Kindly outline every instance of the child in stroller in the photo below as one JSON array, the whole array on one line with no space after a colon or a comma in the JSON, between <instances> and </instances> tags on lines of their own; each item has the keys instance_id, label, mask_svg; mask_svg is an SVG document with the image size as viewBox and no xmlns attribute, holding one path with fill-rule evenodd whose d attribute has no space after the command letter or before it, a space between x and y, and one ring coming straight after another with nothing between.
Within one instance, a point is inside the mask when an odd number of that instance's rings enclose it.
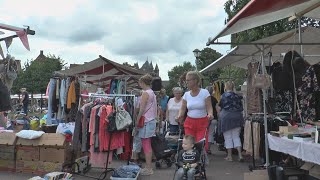
<instances>
[{"instance_id":1,"label":"child in stroller","mask_svg":"<svg viewBox=\"0 0 320 180\"><path fill-rule=\"evenodd\" d=\"M195 145L195 139L193 136L189 135L185 135L182 142L182 147L183 149L179 152L178 156L177 165L179 168L175 175L175 180L179 180L186 179L190 180L194 179L194 176L196 172L196 170L201 162L200 160L201 158L201 153Z\"/></svg>"}]
</instances>

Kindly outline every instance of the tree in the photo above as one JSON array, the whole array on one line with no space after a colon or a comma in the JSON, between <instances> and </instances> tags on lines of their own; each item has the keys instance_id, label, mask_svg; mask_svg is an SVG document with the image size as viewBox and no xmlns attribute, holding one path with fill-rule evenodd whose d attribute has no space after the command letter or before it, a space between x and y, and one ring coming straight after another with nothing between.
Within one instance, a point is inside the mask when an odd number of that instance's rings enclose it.
<instances>
[{"instance_id":1,"label":"tree","mask_svg":"<svg viewBox=\"0 0 320 180\"><path fill-rule=\"evenodd\" d=\"M184 64L173 67L170 71L168 71L169 80L169 84L166 88L168 94L170 94L172 93L172 89L173 87L177 87L179 86L183 88L187 88L184 86L186 85L182 83L184 82L180 82L180 78L185 75L186 72L193 70L195 70L195 66L194 66L189 62L184 62L182 63Z\"/></svg>"},{"instance_id":2,"label":"tree","mask_svg":"<svg viewBox=\"0 0 320 180\"><path fill-rule=\"evenodd\" d=\"M37 61L33 60L25 62L25 68L18 75L18 77L14 82L12 90L13 93L19 93L20 88L25 87L29 92L34 93L43 93L46 91L47 85L50 79L53 75L53 71L58 71L62 69L64 61L59 57L57 57L54 55L49 55L45 60Z\"/></svg>"},{"instance_id":3,"label":"tree","mask_svg":"<svg viewBox=\"0 0 320 180\"><path fill-rule=\"evenodd\" d=\"M197 67L199 70L204 68L206 67L215 61L223 55L211 48L209 48L207 47L202 50L201 51L199 59L199 63L197 63ZM221 69L216 69L216 70L204 73L202 73L204 81L203 80L203 85L204 87L208 85L214 80L218 79L221 72Z\"/></svg>"}]
</instances>

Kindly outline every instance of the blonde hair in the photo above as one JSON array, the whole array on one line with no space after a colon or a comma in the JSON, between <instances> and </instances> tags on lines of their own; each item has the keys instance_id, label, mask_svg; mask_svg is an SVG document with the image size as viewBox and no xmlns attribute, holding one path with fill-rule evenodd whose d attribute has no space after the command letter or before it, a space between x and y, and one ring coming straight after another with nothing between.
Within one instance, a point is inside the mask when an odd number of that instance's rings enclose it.
<instances>
[{"instance_id":1,"label":"blonde hair","mask_svg":"<svg viewBox=\"0 0 320 180\"><path fill-rule=\"evenodd\" d=\"M185 75L188 76L192 76L196 81L199 86L200 86L201 80L201 78L198 72L196 71L190 71Z\"/></svg>"},{"instance_id":2,"label":"blonde hair","mask_svg":"<svg viewBox=\"0 0 320 180\"><path fill-rule=\"evenodd\" d=\"M181 92L181 94L183 90L181 89L183 88L178 87L174 87L172 90L173 93L177 92Z\"/></svg>"},{"instance_id":3,"label":"blonde hair","mask_svg":"<svg viewBox=\"0 0 320 180\"><path fill-rule=\"evenodd\" d=\"M195 141L195 137L191 135L186 135L185 134L184 139L189 141L191 144L195 144L196 142Z\"/></svg>"},{"instance_id":4,"label":"blonde hair","mask_svg":"<svg viewBox=\"0 0 320 180\"><path fill-rule=\"evenodd\" d=\"M229 81L225 83L225 90L233 91L234 87L234 83L231 81Z\"/></svg>"},{"instance_id":5,"label":"blonde hair","mask_svg":"<svg viewBox=\"0 0 320 180\"><path fill-rule=\"evenodd\" d=\"M142 82L148 86L152 86L151 85L153 79L151 75L150 74L146 74L144 75L141 77L140 77L139 81Z\"/></svg>"}]
</instances>

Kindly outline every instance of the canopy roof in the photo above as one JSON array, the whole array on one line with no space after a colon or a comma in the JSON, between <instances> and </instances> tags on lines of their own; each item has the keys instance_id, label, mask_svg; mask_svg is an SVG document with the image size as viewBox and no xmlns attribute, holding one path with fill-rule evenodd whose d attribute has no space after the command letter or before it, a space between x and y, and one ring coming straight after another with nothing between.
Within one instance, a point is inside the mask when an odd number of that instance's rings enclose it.
<instances>
[{"instance_id":1,"label":"canopy roof","mask_svg":"<svg viewBox=\"0 0 320 180\"><path fill-rule=\"evenodd\" d=\"M138 78L146 73L146 72L139 70L123 65L119 64L104 57L100 55L98 58L90 62L68 69L54 72L56 76L79 76L80 80L102 87L106 87L110 83L111 79L123 79L123 78L127 79L127 88L134 88L138 87Z\"/></svg>"},{"instance_id":2,"label":"canopy roof","mask_svg":"<svg viewBox=\"0 0 320 180\"><path fill-rule=\"evenodd\" d=\"M241 68L247 69L247 64L253 60L259 60L261 55L258 47L262 49L262 46L256 46L256 44L263 43L269 43L273 44L280 43L293 43L298 42L299 38L298 33L294 30L282 33L272 36L268 37L252 42L252 44L235 46L237 47L231 49L229 53L221 57L200 71L201 73L207 72L230 65L234 65ZM300 53L300 45L281 45L264 45L265 54L271 51L273 55L273 60L280 59L281 54L288 52L290 50L295 50ZM320 45L303 45L303 52L305 56L304 59L308 61L310 64L314 64L320 62ZM320 29L311 27L306 27L302 29L301 35L304 43L319 43L320 32ZM265 62L268 64L268 61Z\"/></svg>"},{"instance_id":3,"label":"canopy roof","mask_svg":"<svg viewBox=\"0 0 320 180\"><path fill-rule=\"evenodd\" d=\"M226 25L221 32L218 33L215 37L210 39L207 45L213 44L219 38L227 35L236 33L256 27L270 23L278 20L293 16L302 16L302 15L316 19L320 19L320 9L318 8L320 5L320 0L251 0L248 4L237 13Z\"/></svg>"}]
</instances>

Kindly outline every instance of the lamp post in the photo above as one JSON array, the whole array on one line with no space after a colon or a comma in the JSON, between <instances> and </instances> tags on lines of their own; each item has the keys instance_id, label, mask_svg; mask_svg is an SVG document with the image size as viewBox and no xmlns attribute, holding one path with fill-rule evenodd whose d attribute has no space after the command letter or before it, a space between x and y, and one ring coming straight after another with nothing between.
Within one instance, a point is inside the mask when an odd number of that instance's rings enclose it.
<instances>
[{"instance_id":1,"label":"lamp post","mask_svg":"<svg viewBox=\"0 0 320 180\"><path fill-rule=\"evenodd\" d=\"M199 49L195 49L193 52L196 59L195 61L196 67L196 71L198 71L198 67L197 67L199 59L201 52Z\"/></svg>"}]
</instances>

